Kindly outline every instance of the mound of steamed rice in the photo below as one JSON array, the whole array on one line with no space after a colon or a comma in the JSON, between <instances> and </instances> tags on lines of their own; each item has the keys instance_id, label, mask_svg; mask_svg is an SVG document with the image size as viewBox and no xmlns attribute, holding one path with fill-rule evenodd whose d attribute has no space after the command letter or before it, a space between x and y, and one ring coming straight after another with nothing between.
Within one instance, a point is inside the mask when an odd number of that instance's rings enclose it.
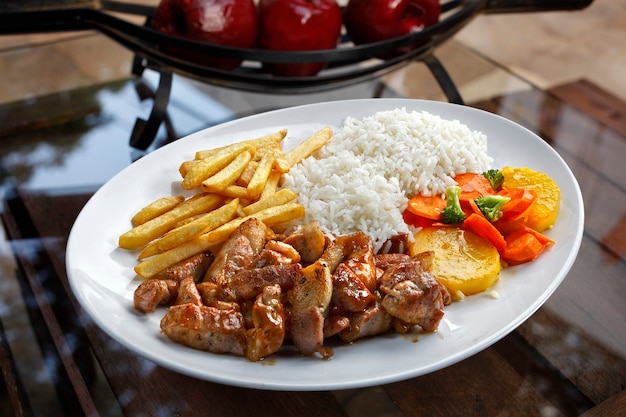
<instances>
[{"instance_id":1,"label":"mound of steamed rice","mask_svg":"<svg viewBox=\"0 0 626 417\"><path fill-rule=\"evenodd\" d=\"M405 108L379 112L362 120L351 118L346 119L343 126L317 154L306 159L294 167L284 177L283 187L289 188L298 194L298 200L305 208L305 218L300 220L301 224L316 220L328 233L345 234L362 231L372 237L377 252L388 239L400 233L412 233L401 216L410 198L417 194L429 195L444 194L447 186L455 184L453 177L458 174L467 172L482 173L488 169L492 160L487 153L487 141L485 135L469 128L456 120L446 120L426 112L407 112Z\"/></svg>"}]
</instances>

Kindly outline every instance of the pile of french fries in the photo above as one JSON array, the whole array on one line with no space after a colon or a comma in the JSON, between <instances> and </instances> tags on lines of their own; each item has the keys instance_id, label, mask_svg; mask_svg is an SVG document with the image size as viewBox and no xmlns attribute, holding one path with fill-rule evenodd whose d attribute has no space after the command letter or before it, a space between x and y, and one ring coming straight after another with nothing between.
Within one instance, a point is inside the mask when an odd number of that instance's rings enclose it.
<instances>
[{"instance_id":1,"label":"pile of french fries","mask_svg":"<svg viewBox=\"0 0 626 417\"><path fill-rule=\"evenodd\" d=\"M138 256L139 264L134 268L136 273L143 278L150 278L169 267L200 253L217 250L238 226L251 217L256 217L271 228L304 216L304 207L294 202L297 196L292 190L279 188L282 175L287 172L295 165L325 145L332 137L332 129L327 126L306 139L290 151L283 152L282 143L287 134L285 129L257 138L214 149L197 151L193 160L184 161L178 169L182 177L181 186L184 190L198 190L196 194L186 198L181 195L162 197L150 203L135 214L131 219L132 228L120 236L118 244L120 248L140 251Z\"/></svg>"}]
</instances>

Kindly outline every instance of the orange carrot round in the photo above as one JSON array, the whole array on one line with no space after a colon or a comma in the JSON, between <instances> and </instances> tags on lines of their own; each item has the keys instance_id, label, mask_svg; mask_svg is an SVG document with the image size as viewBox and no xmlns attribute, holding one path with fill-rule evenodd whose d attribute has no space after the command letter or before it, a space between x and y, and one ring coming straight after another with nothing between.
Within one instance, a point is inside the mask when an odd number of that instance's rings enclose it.
<instances>
[{"instance_id":1,"label":"orange carrot round","mask_svg":"<svg viewBox=\"0 0 626 417\"><path fill-rule=\"evenodd\" d=\"M434 220L441 220L441 211L446 207L447 203L445 199L438 195L434 196L427 196L417 195L409 200L407 210L415 215Z\"/></svg>"}]
</instances>

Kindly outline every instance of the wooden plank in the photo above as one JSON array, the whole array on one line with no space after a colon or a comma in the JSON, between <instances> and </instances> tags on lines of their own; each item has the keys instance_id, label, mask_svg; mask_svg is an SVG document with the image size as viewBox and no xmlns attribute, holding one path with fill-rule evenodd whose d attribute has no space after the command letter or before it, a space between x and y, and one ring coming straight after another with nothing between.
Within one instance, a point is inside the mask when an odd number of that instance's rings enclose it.
<instances>
[{"instance_id":1,"label":"wooden plank","mask_svg":"<svg viewBox=\"0 0 626 417\"><path fill-rule=\"evenodd\" d=\"M581 415L580 417L623 417L626 413L626 390L622 390L622 391L590 410Z\"/></svg>"},{"instance_id":2,"label":"wooden plank","mask_svg":"<svg viewBox=\"0 0 626 417\"><path fill-rule=\"evenodd\" d=\"M580 409L585 410L591 406L580 398L563 388L568 385L553 379L548 371L540 369L527 359L529 355L525 350L506 339L498 343L500 348L490 348L443 370L411 380L387 385L385 389L404 414L408 416L452 416L461 414L470 417L474 416L507 415L533 416L544 415L559 416L578 415Z\"/></svg>"},{"instance_id":3,"label":"wooden plank","mask_svg":"<svg viewBox=\"0 0 626 417\"><path fill-rule=\"evenodd\" d=\"M571 105L592 118L618 132L626 138L626 102L588 80L582 79L553 87L548 90L548 93Z\"/></svg>"}]
</instances>

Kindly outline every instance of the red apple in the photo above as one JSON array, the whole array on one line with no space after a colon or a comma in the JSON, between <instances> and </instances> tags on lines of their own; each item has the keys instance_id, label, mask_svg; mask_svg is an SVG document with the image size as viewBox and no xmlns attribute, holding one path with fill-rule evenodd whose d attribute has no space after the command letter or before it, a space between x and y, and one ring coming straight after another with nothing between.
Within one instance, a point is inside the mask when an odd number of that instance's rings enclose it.
<instances>
[{"instance_id":1,"label":"red apple","mask_svg":"<svg viewBox=\"0 0 626 417\"><path fill-rule=\"evenodd\" d=\"M259 44L260 48L269 50L296 51L331 49L336 48L339 38L343 20L341 8L335 0L259 0L259 17L260 21ZM325 67L327 63L265 63L264 68L269 72L278 76L313 76Z\"/></svg>"},{"instance_id":2,"label":"red apple","mask_svg":"<svg viewBox=\"0 0 626 417\"><path fill-rule=\"evenodd\" d=\"M347 32L353 42L358 45L386 40L417 32L438 22L440 18L441 8L438 0L349 0L345 11L344 20ZM405 48L401 48L393 53L404 53L411 49L415 45Z\"/></svg>"},{"instance_id":3,"label":"red apple","mask_svg":"<svg viewBox=\"0 0 626 417\"><path fill-rule=\"evenodd\" d=\"M253 0L161 0L152 18L152 27L156 30L169 35L207 43L231 47L250 48L255 46L257 37L258 19L256 7ZM240 60L215 57L200 54L192 50L165 51L186 60L202 65L224 69L233 69L240 65Z\"/></svg>"}]
</instances>

